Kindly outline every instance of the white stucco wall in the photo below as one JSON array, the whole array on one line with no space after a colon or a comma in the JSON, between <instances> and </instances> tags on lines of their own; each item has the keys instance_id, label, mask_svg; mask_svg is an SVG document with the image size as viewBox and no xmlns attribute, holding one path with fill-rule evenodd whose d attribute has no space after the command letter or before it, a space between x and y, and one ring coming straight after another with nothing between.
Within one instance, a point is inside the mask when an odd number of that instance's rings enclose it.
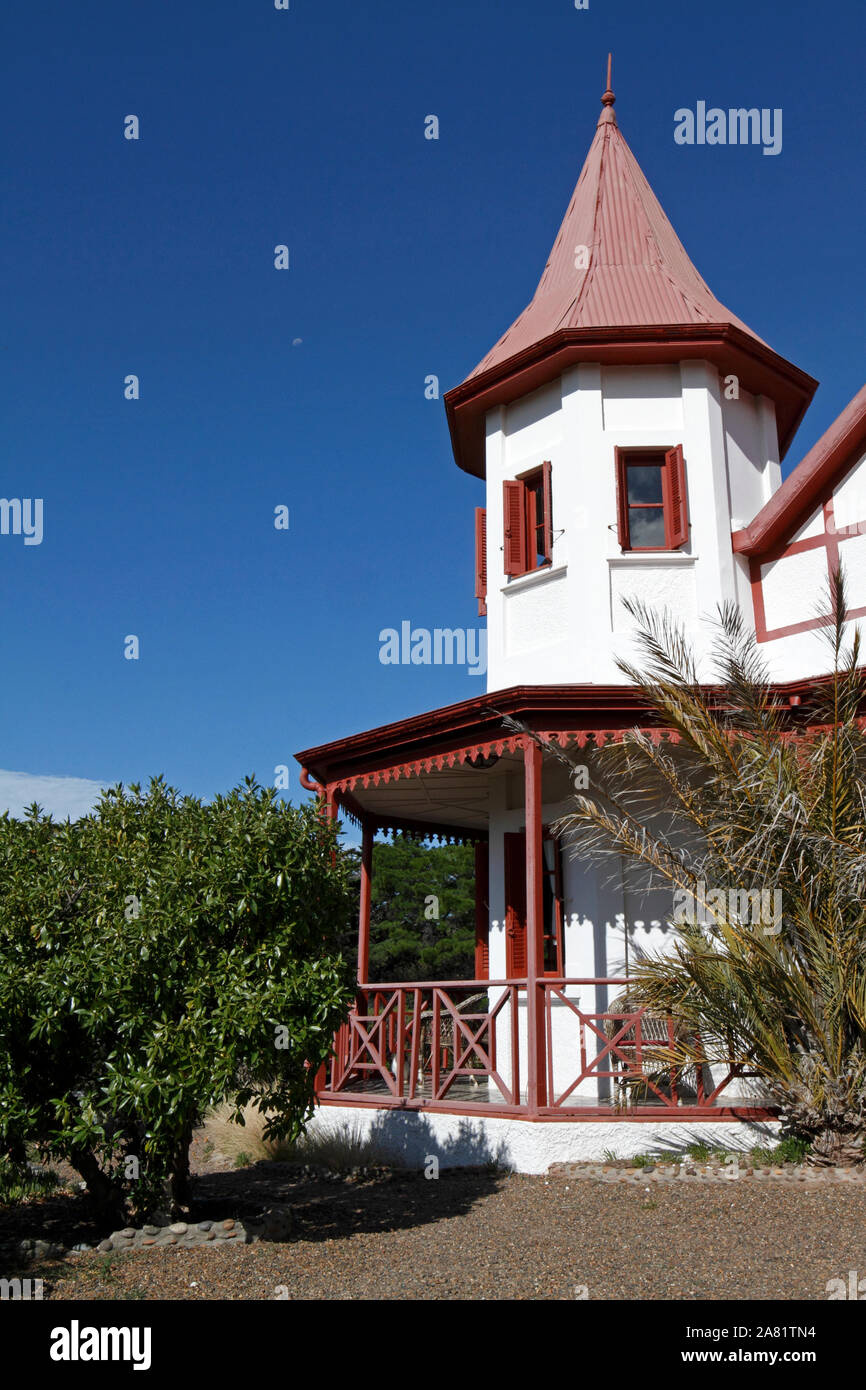
<instances>
[{"instance_id":1,"label":"white stucco wall","mask_svg":"<svg viewBox=\"0 0 866 1390\"><path fill-rule=\"evenodd\" d=\"M733 599L753 621L748 562L731 552L730 531L747 526L782 483L773 403L741 389L737 399L726 398L724 379L706 362L685 361L679 364L621 368L580 363L552 384L487 416L488 690L519 684L617 683L623 680L615 658L636 659L639 654L629 636L633 626L622 601L633 595L674 615L687 629L704 679L711 679L712 620L722 602ZM622 555L617 541L615 447L668 446L682 443L686 466L691 538L679 552ZM503 573L502 484L549 459L552 465L554 542L551 569L509 579ZM811 618L827 581L823 552L807 552L764 565L764 594L770 630ZM772 679L783 681L826 672L828 647L814 631L772 639L762 645ZM833 493L837 527L866 525L866 460L859 459ZM866 534L841 543L852 608L866 607ZM797 531L800 539L822 530L819 511Z\"/></svg>"},{"instance_id":2,"label":"white stucco wall","mask_svg":"<svg viewBox=\"0 0 866 1390\"><path fill-rule=\"evenodd\" d=\"M723 389L722 399L729 502L733 529L739 529L749 523L782 483L774 407L770 401L741 389L737 399L728 399Z\"/></svg>"},{"instance_id":3,"label":"white stucco wall","mask_svg":"<svg viewBox=\"0 0 866 1390\"><path fill-rule=\"evenodd\" d=\"M833 490L834 521L837 528L866 525L866 456L860 458Z\"/></svg>"},{"instance_id":4,"label":"white stucco wall","mask_svg":"<svg viewBox=\"0 0 866 1390\"><path fill-rule=\"evenodd\" d=\"M624 1159L640 1154L685 1150L687 1144L704 1141L713 1148L742 1151L773 1141L778 1132L778 1123L762 1124L726 1121L674 1123L661 1120L657 1122L559 1121L534 1122L497 1116L460 1116L453 1114L325 1105L319 1108L310 1124L310 1130L348 1133L373 1140L378 1150L411 1167L422 1168L429 1157L437 1157L440 1167L481 1166L494 1161L516 1172L543 1175L553 1163L603 1160L608 1153Z\"/></svg>"},{"instance_id":5,"label":"white stucco wall","mask_svg":"<svg viewBox=\"0 0 866 1390\"><path fill-rule=\"evenodd\" d=\"M736 593L735 563L730 544L732 498L751 515L764 503L779 469L773 408L761 398L743 395L738 402L726 401L718 374L708 363L691 361L669 366L617 367L581 364L567 371L557 382L509 406L491 411L487 418L488 688L494 690L521 683L615 683L622 680L615 656L633 656L622 599L635 594L660 607L668 607L686 622L698 650L707 652L711 635L703 618ZM684 446L691 531L688 543L678 552L622 555L616 533L615 447L668 447ZM554 543L551 570L509 579L503 573L502 484L548 459L552 465Z\"/></svg>"},{"instance_id":6,"label":"white stucco wall","mask_svg":"<svg viewBox=\"0 0 866 1390\"><path fill-rule=\"evenodd\" d=\"M827 579L828 573L826 549L822 546L770 561L760 567L766 626L769 632L813 618L819 610L826 611ZM853 528L855 533L839 540L839 555L845 575L848 604L853 609L866 608L866 456L859 459L837 484L832 495L835 529ZM773 680L789 680L825 673L828 668L828 645L820 629L768 638L760 646ZM804 521L791 538L792 542L816 537L824 533L823 509L819 507ZM849 639L855 623L848 623Z\"/></svg>"}]
</instances>

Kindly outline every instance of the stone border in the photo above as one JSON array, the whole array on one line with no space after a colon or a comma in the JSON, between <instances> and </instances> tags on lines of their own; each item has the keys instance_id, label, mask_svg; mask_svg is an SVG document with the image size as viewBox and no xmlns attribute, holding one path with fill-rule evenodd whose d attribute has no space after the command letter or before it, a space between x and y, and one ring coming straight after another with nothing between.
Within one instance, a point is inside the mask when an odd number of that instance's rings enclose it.
<instances>
[{"instance_id":1,"label":"stone border","mask_svg":"<svg viewBox=\"0 0 866 1390\"><path fill-rule=\"evenodd\" d=\"M149 1249L158 1247L175 1246L190 1248L210 1243L224 1243L247 1244L253 1240L242 1224L231 1218L218 1222L207 1220L193 1224L175 1222L166 1226L146 1225L139 1229L129 1227L113 1232L111 1236L101 1241L96 1248L100 1253L133 1249Z\"/></svg>"},{"instance_id":2,"label":"stone border","mask_svg":"<svg viewBox=\"0 0 866 1390\"><path fill-rule=\"evenodd\" d=\"M140 1228L126 1227L114 1232L95 1247L85 1244L74 1245L71 1253L79 1254L92 1252L107 1253L129 1250L146 1250L171 1246L187 1249L209 1245L241 1245L269 1241L277 1242L289 1240L292 1232L292 1214L288 1207L272 1207L243 1222L230 1218L220 1221L205 1220L197 1223L174 1222L164 1226L149 1224ZM66 1253L62 1247L40 1240L22 1240L18 1247L20 1256L28 1259L58 1257Z\"/></svg>"},{"instance_id":3,"label":"stone border","mask_svg":"<svg viewBox=\"0 0 866 1390\"><path fill-rule=\"evenodd\" d=\"M647 1181L659 1183L682 1182L729 1182L735 1180L766 1182L780 1181L786 1185L803 1183L824 1185L844 1183L866 1186L866 1165L858 1167L815 1167L804 1164L790 1164L763 1166L754 1164L744 1156L729 1154L726 1164L714 1160L703 1162L686 1159L679 1163L665 1161L626 1168L611 1164L571 1163L555 1163L548 1170L548 1177L599 1181L637 1185Z\"/></svg>"}]
</instances>

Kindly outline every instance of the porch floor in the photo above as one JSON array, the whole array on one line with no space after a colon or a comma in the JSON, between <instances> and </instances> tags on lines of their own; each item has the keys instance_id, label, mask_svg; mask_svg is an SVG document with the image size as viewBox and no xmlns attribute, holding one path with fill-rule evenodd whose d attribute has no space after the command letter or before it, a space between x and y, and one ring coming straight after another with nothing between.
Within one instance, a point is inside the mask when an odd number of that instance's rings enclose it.
<instances>
[{"instance_id":1,"label":"porch floor","mask_svg":"<svg viewBox=\"0 0 866 1390\"><path fill-rule=\"evenodd\" d=\"M402 1097L395 1097L382 1077L371 1076L367 1078L356 1078L342 1085L338 1093L325 1091L324 1096L344 1104L351 1104L353 1100L379 1100L409 1107L434 1103L430 1077L426 1076L416 1086L415 1095L410 1100L408 1084ZM487 1105L493 1108L504 1107L512 1111L515 1107L505 1100L495 1083L483 1076L476 1082L468 1078L456 1078L439 1101L439 1105L458 1104ZM613 1095L603 1096L577 1095L572 1092L562 1108L569 1111L591 1111L606 1110L613 1114L626 1114L635 1108L623 1103ZM719 1096L712 1103L703 1105L703 1111L729 1112L732 1106L737 1104L751 1108L761 1103L756 1099ZM671 1108L651 1093L641 1099L638 1109L656 1111L661 1115L672 1115ZM681 1103L686 1107L697 1105L697 1098L686 1093L681 1096ZM521 1106L527 1106L526 1090L521 1090L519 1101Z\"/></svg>"}]
</instances>

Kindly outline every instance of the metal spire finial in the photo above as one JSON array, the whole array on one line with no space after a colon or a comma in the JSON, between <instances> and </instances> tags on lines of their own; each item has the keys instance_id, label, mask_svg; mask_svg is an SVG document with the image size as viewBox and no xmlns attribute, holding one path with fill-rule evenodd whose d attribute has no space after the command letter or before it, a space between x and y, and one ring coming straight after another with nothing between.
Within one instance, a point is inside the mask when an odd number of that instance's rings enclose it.
<instances>
[{"instance_id":1,"label":"metal spire finial","mask_svg":"<svg viewBox=\"0 0 866 1390\"><path fill-rule=\"evenodd\" d=\"M613 106L616 98L611 86L612 66L612 56L609 52L607 66L607 85L601 99L604 106Z\"/></svg>"}]
</instances>

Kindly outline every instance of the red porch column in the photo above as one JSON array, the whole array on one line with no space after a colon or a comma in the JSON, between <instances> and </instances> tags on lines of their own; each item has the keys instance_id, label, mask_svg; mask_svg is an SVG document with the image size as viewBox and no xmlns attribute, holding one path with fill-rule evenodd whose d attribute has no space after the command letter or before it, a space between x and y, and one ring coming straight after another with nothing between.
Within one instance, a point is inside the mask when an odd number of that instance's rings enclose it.
<instances>
[{"instance_id":1,"label":"red porch column","mask_svg":"<svg viewBox=\"0 0 866 1390\"><path fill-rule=\"evenodd\" d=\"M358 950L358 985L368 984L369 970L370 919L371 906L372 862L374 831L369 821L362 821L362 844L360 874L360 900Z\"/></svg>"},{"instance_id":2,"label":"red porch column","mask_svg":"<svg viewBox=\"0 0 866 1390\"><path fill-rule=\"evenodd\" d=\"M545 1024L543 985L544 966L543 947L542 753L539 746L527 737L524 742L526 851L526 962L527 972L528 1110L533 1113L546 1103Z\"/></svg>"}]
</instances>

